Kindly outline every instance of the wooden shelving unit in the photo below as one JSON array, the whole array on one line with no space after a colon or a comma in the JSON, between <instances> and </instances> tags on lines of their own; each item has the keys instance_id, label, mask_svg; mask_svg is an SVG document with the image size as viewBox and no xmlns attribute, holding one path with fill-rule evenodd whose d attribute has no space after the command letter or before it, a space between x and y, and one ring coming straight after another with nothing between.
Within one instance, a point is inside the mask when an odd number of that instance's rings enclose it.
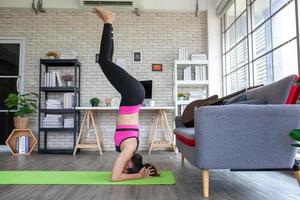
<instances>
[{"instance_id":1,"label":"wooden shelving unit","mask_svg":"<svg viewBox=\"0 0 300 200\"><path fill-rule=\"evenodd\" d=\"M63 153L72 154L75 147L78 129L80 125L80 112L75 109L76 106L80 106L80 62L76 59L40 59L39 90L39 103L38 126L38 151L41 153ZM54 67L65 68L63 69L73 67L74 77L74 86L71 87L69 86L48 87L42 86L42 80L44 73L48 72L50 68L56 68ZM71 108L55 109L51 109L43 108L42 101L41 97L43 93L45 97L43 103L48 97L48 93L62 93L60 94L70 92L74 93L74 106ZM74 119L74 128L49 128L41 126L41 117L47 114L71 114ZM70 133L73 138L73 147L69 149L68 148L48 149L47 144L47 139L49 134L58 134L61 133ZM42 149L41 147L41 137L42 133L44 136L44 144Z\"/></svg>"},{"instance_id":2,"label":"wooden shelving unit","mask_svg":"<svg viewBox=\"0 0 300 200\"><path fill-rule=\"evenodd\" d=\"M7 138L6 143L6 144L9 148L13 156L14 155L30 155L34 148L37 142L37 141L34 135L31 130L32 129L14 129L11 133L9 137ZM29 137L29 143L28 147L29 151L28 153L17 153L16 150L16 137L27 136Z\"/></svg>"}]
</instances>

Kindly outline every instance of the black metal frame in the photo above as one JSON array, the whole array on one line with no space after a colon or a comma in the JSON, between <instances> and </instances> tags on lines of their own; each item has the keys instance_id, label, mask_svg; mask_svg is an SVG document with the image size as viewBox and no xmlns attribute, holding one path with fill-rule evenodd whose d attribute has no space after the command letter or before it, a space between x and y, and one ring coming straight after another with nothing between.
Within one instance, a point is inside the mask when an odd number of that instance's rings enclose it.
<instances>
[{"instance_id":1,"label":"black metal frame","mask_svg":"<svg viewBox=\"0 0 300 200\"><path fill-rule=\"evenodd\" d=\"M74 108L77 106L80 106L80 69L81 63L76 59L40 59L39 84L39 101L38 124L38 153L63 153L72 154L75 147L78 129L80 125L80 112ZM45 67L45 72L48 72L49 67L74 67L74 86L70 87L46 87L42 86L42 82L41 81L42 77L43 67ZM55 93L74 92L74 107L66 109L50 109L42 108L41 103L41 97L43 91L45 95L45 101L47 98L49 93ZM41 127L41 112L45 116L46 114L55 113L60 114L69 113L73 114L74 120L74 128L45 128ZM52 131L59 132L69 132L73 133L73 149L47 149L47 142L48 132L54 132ZM44 147L42 150L40 144L41 132L45 133L44 134Z\"/></svg>"},{"instance_id":2,"label":"black metal frame","mask_svg":"<svg viewBox=\"0 0 300 200\"><path fill-rule=\"evenodd\" d=\"M235 16L235 18L230 25L226 26L225 17L225 13L221 19L222 28L221 33L222 31L222 37L224 40L221 44L225 46L222 48L223 66L223 85L224 83L223 89L226 91L223 91L224 95L228 94L227 93L227 76L242 68L246 67L248 64L248 79L249 81L248 86L250 86L251 80L253 84L254 82L254 62L259 59L271 53L272 53L272 59L273 61L273 52L283 46L295 40L297 41L298 61L298 74L300 74L300 42L299 33L300 35L299 19L298 0L290 0L286 3L279 9L276 12L272 13L271 12L272 7L271 0L268 0L270 5L270 15L256 26L257 27L253 28L252 15L252 6L257 0L249 1L251 0L246 0L246 9L242 12L241 12L239 16ZM296 32L296 36L274 48L272 43L271 50L267 51L260 55L255 58L253 56L253 45L251 45L249 40L251 39L251 43L253 43L253 33L259 28L264 25L268 21L270 21L271 31L272 29L272 18L290 4L291 2L295 2ZM228 53L242 42L245 40L247 40L248 46L248 63L238 67L234 70L227 73L226 70L227 69L226 62L226 56ZM246 11L247 29L247 35L233 45L233 46L226 50L226 33L239 19ZM272 61L272 68L274 72L274 65ZM250 78L250 71L252 72L253 76ZM272 75L274 81L274 73ZM235 9L235 15L236 13L236 7ZM249 21L250 18L250 23ZM235 31L236 33L236 28ZM250 47L251 46L251 50Z\"/></svg>"}]
</instances>

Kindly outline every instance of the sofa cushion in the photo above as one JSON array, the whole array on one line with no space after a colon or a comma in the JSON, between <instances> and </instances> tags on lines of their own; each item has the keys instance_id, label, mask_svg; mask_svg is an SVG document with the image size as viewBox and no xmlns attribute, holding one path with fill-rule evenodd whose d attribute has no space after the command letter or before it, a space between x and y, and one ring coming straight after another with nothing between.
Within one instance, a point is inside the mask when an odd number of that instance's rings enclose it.
<instances>
[{"instance_id":1,"label":"sofa cushion","mask_svg":"<svg viewBox=\"0 0 300 200\"><path fill-rule=\"evenodd\" d=\"M195 129L193 128L180 127L175 129L174 128L173 132L176 136L176 139L180 140L180 141L186 145L191 146L195 146Z\"/></svg>"},{"instance_id":2,"label":"sofa cushion","mask_svg":"<svg viewBox=\"0 0 300 200\"><path fill-rule=\"evenodd\" d=\"M234 97L226 101L224 105L234 104L239 102L246 101L247 100L247 96L244 94L242 94L236 97Z\"/></svg>"},{"instance_id":3,"label":"sofa cushion","mask_svg":"<svg viewBox=\"0 0 300 200\"><path fill-rule=\"evenodd\" d=\"M287 104L296 103L289 100L294 98L295 94L298 98L299 94L295 91L295 82L298 78L297 75L292 75L287 77L268 85L263 86L255 89L250 90L245 92L246 95L248 100L258 99L267 101L268 104Z\"/></svg>"},{"instance_id":4,"label":"sofa cushion","mask_svg":"<svg viewBox=\"0 0 300 200\"><path fill-rule=\"evenodd\" d=\"M247 101L243 101L235 103L236 104L242 104L257 105L266 104L268 103L264 100L245 100Z\"/></svg>"}]
</instances>

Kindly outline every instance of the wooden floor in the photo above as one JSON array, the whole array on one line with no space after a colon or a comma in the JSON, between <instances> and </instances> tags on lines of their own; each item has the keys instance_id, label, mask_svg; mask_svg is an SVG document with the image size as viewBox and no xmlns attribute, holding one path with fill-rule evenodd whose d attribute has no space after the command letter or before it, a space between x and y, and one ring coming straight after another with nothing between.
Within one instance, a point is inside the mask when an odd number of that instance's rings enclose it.
<instances>
[{"instance_id":1,"label":"wooden floor","mask_svg":"<svg viewBox=\"0 0 300 200\"><path fill-rule=\"evenodd\" d=\"M144 156L144 161L152 163L162 170L173 170L176 180L176 185L166 186L69 186L65 185L49 186L45 185L21 186L0 186L0 200L47 200L58 200L62 199L75 200L87 200L91 199L104 200L167 200L171 199L180 200L197 200L202 199L201 194L201 184L200 171L187 163L182 167L179 155L169 152L155 152L149 157L145 151ZM227 200L231 199L240 200L300 200L300 188L295 179L291 173L275 172L231 172L227 170L217 170L210 173L210 199L215 200ZM80 153L76 156L66 155L46 155L34 154L29 157L2 155L0 153L0 170L99 170L110 170L112 166L114 158L118 153L112 152L104 152L103 156L98 156L91 152L87 153Z\"/></svg>"}]
</instances>

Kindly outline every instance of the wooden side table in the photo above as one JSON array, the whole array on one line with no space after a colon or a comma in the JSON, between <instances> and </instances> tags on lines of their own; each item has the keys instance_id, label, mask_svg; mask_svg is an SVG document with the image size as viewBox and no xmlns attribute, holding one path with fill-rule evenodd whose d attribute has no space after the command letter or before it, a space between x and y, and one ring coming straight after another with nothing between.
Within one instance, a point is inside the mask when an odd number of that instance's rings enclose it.
<instances>
[{"instance_id":1,"label":"wooden side table","mask_svg":"<svg viewBox=\"0 0 300 200\"><path fill-rule=\"evenodd\" d=\"M14 155L30 155L32 152L37 142L37 141L31 129L14 129L9 136L6 141L6 144L9 148L13 156ZM28 153L17 153L16 150L16 138L21 136L28 136L29 138L29 144L28 149L29 149Z\"/></svg>"}]
</instances>

